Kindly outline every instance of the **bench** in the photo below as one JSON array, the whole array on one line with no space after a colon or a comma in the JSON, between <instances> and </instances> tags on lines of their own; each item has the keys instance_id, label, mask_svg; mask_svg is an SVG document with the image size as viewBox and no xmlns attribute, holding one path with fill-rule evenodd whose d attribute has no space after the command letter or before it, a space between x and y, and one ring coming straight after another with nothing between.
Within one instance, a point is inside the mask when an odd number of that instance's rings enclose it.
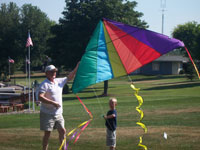
<instances>
[{"instance_id":1,"label":"bench","mask_svg":"<svg viewBox=\"0 0 200 150\"><path fill-rule=\"evenodd\" d=\"M4 113L8 112L10 107L8 106L0 106L0 113Z\"/></svg>"},{"instance_id":2,"label":"bench","mask_svg":"<svg viewBox=\"0 0 200 150\"><path fill-rule=\"evenodd\" d=\"M24 104L14 104L13 107L13 111L16 111L14 110L20 111L24 110Z\"/></svg>"},{"instance_id":3,"label":"bench","mask_svg":"<svg viewBox=\"0 0 200 150\"><path fill-rule=\"evenodd\" d=\"M24 104L20 103L10 103L10 107L12 107L13 111L17 110L15 111L20 111L24 110Z\"/></svg>"},{"instance_id":4,"label":"bench","mask_svg":"<svg viewBox=\"0 0 200 150\"><path fill-rule=\"evenodd\" d=\"M3 104L1 101L0 106L0 113L4 113L9 112L9 109L12 108L12 111L16 111L14 110L19 111L23 111L24 109L24 104L20 103L8 103L4 102Z\"/></svg>"}]
</instances>

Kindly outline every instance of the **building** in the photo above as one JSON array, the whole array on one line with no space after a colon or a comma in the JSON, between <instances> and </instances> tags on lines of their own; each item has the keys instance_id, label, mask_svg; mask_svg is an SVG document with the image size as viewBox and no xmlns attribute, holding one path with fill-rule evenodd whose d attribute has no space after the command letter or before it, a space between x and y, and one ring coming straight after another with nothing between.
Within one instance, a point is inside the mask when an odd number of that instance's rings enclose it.
<instances>
[{"instance_id":1,"label":"building","mask_svg":"<svg viewBox=\"0 0 200 150\"><path fill-rule=\"evenodd\" d=\"M152 75L175 75L180 74L180 73L183 69L184 64L185 64L190 60L187 58L182 56L168 55L164 55L162 56L150 63L144 66L133 72L133 74L137 74Z\"/></svg>"}]
</instances>

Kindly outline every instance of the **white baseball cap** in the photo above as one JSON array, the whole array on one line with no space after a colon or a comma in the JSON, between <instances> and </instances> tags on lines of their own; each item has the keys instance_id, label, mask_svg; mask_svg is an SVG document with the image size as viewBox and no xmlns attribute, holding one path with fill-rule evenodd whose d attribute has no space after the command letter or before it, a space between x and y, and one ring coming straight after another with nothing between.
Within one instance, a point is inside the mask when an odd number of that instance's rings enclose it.
<instances>
[{"instance_id":1,"label":"white baseball cap","mask_svg":"<svg viewBox=\"0 0 200 150\"><path fill-rule=\"evenodd\" d=\"M58 71L58 70L54 65L50 65L45 68L45 72L50 71Z\"/></svg>"}]
</instances>

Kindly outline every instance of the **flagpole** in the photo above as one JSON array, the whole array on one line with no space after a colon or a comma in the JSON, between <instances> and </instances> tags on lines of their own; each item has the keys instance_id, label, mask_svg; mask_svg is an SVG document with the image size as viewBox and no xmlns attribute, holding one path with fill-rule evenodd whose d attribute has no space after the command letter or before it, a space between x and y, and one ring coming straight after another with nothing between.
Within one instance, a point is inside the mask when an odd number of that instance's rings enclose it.
<instances>
[{"instance_id":1,"label":"flagpole","mask_svg":"<svg viewBox=\"0 0 200 150\"><path fill-rule=\"evenodd\" d=\"M29 103L29 112L30 110L30 103L31 99L30 94L30 85L31 87L30 82L30 63L28 63L28 91L29 95L28 93ZM31 62L30 59L30 44L28 47L28 58L29 62ZM28 30L28 33L30 37L30 30Z\"/></svg>"},{"instance_id":2,"label":"flagpole","mask_svg":"<svg viewBox=\"0 0 200 150\"><path fill-rule=\"evenodd\" d=\"M28 78L28 74L27 71L28 73L27 68L27 57L26 55L25 62L25 67L26 79L26 88L25 93L26 91L25 95L27 92L28 82L27 84L28 81L27 76Z\"/></svg>"},{"instance_id":3,"label":"flagpole","mask_svg":"<svg viewBox=\"0 0 200 150\"><path fill-rule=\"evenodd\" d=\"M30 96L31 93L30 92L31 88L30 90L31 86L30 75L31 74L30 67L31 63L30 56L30 46L34 46L33 45L30 35L30 30L28 30L28 37L26 45L27 48L28 46L28 58L29 62L28 65L28 88L29 86L28 90L29 94L28 92L29 106L29 112L30 110L31 94Z\"/></svg>"},{"instance_id":4,"label":"flagpole","mask_svg":"<svg viewBox=\"0 0 200 150\"><path fill-rule=\"evenodd\" d=\"M8 59L9 69L9 81L10 79L10 63Z\"/></svg>"},{"instance_id":5,"label":"flagpole","mask_svg":"<svg viewBox=\"0 0 200 150\"><path fill-rule=\"evenodd\" d=\"M30 110L30 63L28 65L28 80L29 82L28 81L29 85L29 112ZM30 62L30 47L30 45L28 48L28 58Z\"/></svg>"}]
</instances>

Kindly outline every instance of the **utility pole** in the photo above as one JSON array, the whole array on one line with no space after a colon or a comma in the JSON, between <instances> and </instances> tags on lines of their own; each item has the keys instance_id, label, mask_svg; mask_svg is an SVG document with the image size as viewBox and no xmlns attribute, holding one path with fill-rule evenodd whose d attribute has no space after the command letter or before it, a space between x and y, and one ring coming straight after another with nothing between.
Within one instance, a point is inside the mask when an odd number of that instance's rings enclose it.
<instances>
[{"instance_id":1,"label":"utility pole","mask_svg":"<svg viewBox=\"0 0 200 150\"><path fill-rule=\"evenodd\" d=\"M164 13L166 6L166 0L161 0L161 7L162 11L161 9L162 13L162 28L161 33L164 34Z\"/></svg>"}]
</instances>

